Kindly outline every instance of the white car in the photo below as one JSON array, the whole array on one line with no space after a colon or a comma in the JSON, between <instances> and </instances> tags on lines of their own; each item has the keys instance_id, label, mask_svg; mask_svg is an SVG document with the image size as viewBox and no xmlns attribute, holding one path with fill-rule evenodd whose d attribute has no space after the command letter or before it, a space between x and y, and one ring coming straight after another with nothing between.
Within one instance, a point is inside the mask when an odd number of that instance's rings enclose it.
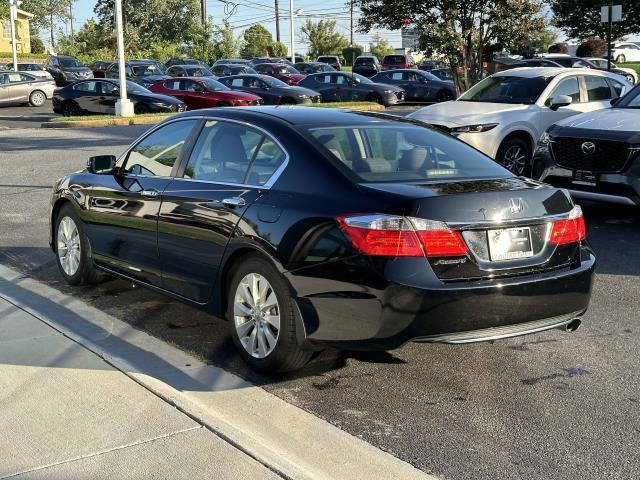
<instances>
[{"instance_id":1,"label":"white car","mask_svg":"<svg viewBox=\"0 0 640 480\"><path fill-rule=\"evenodd\" d=\"M611 58L619 63L632 62L636 62L640 61L640 46L634 43L630 42L621 42L613 45L612 53Z\"/></svg>"},{"instance_id":2,"label":"white car","mask_svg":"<svg viewBox=\"0 0 640 480\"><path fill-rule=\"evenodd\" d=\"M437 126L462 140L493 158L517 175L530 175L532 153L538 140L547 127L564 118L586 112L609 107L612 99L617 98L631 89L631 84L617 74L591 69L563 68L518 68L499 72L481 81L454 101L444 102L422 108L412 113L408 117Z\"/></svg>"},{"instance_id":3,"label":"white car","mask_svg":"<svg viewBox=\"0 0 640 480\"><path fill-rule=\"evenodd\" d=\"M18 71L27 73L34 76L38 78L49 79L53 79L52 75L47 71L41 65L34 63L24 63L18 62ZM13 63L6 64L6 70L13 70Z\"/></svg>"},{"instance_id":4,"label":"white car","mask_svg":"<svg viewBox=\"0 0 640 480\"><path fill-rule=\"evenodd\" d=\"M638 75L635 69L621 67L611 62L611 68L616 69L624 73L625 78L632 84L636 84L638 81ZM601 58L593 57L585 59L601 68L607 68L607 58Z\"/></svg>"}]
</instances>

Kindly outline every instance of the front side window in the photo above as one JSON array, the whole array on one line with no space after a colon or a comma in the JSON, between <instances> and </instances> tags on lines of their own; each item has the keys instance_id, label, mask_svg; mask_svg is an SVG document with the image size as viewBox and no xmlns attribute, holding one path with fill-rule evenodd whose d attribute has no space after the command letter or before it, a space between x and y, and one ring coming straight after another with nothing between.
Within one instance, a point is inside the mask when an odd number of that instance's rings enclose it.
<instances>
[{"instance_id":1,"label":"front side window","mask_svg":"<svg viewBox=\"0 0 640 480\"><path fill-rule=\"evenodd\" d=\"M125 161L124 172L136 175L169 177L178 158L191 131L196 124L198 120L184 120L171 123L159 128L139 142L129 153Z\"/></svg>"},{"instance_id":2,"label":"front side window","mask_svg":"<svg viewBox=\"0 0 640 480\"><path fill-rule=\"evenodd\" d=\"M584 78L589 102L596 101L603 101L610 100L612 97L611 90L609 86L604 77L590 76L585 76Z\"/></svg>"},{"instance_id":3,"label":"front side window","mask_svg":"<svg viewBox=\"0 0 640 480\"><path fill-rule=\"evenodd\" d=\"M549 96L547 100L547 104L550 104L552 98L562 95L568 96L572 98L572 103L579 103L581 99L580 98L580 90L578 81L578 77L570 77L564 79L560 81L553 91Z\"/></svg>"},{"instance_id":4,"label":"front side window","mask_svg":"<svg viewBox=\"0 0 640 480\"><path fill-rule=\"evenodd\" d=\"M402 182L445 181L467 179L508 178L512 175L493 160L462 142L449 136L423 126L388 122L386 125L376 125L348 126L325 128L311 128L307 130L323 149L335 160L334 164L355 182Z\"/></svg>"},{"instance_id":5,"label":"front side window","mask_svg":"<svg viewBox=\"0 0 640 480\"><path fill-rule=\"evenodd\" d=\"M253 185L260 186L265 184L284 161L286 156L280 147L272 140L261 132L245 126L231 123L210 120L206 123L195 145L184 174L184 178L212 182Z\"/></svg>"},{"instance_id":6,"label":"front side window","mask_svg":"<svg viewBox=\"0 0 640 480\"><path fill-rule=\"evenodd\" d=\"M516 104L531 104L535 103L550 81L550 77L534 77L504 76L500 75L486 78L478 83L462 95L458 101L497 103Z\"/></svg>"}]
</instances>

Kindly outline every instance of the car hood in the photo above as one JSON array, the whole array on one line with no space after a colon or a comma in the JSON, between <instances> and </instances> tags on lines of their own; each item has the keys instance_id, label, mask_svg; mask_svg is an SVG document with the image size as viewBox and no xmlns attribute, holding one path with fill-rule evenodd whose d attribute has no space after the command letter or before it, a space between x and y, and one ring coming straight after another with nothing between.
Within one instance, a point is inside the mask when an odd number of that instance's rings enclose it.
<instances>
[{"instance_id":1,"label":"car hood","mask_svg":"<svg viewBox=\"0 0 640 480\"><path fill-rule=\"evenodd\" d=\"M408 117L426 122L453 127L474 124L484 123L491 120L495 117L506 112L513 112L527 109L530 105L492 103L482 102L448 101L424 107L410 114Z\"/></svg>"},{"instance_id":2,"label":"car hood","mask_svg":"<svg viewBox=\"0 0 640 480\"><path fill-rule=\"evenodd\" d=\"M557 126L576 128L598 130L634 132L640 132L640 109L610 108L593 111L566 118L556 123Z\"/></svg>"},{"instance_id":3,"label":"car hood","mask_svg":"<svg viewBox=\"0 0 640 480\"><path fill-rule=\"evenodd\" d=\"M66 72L91 72L92 70L87 67L63 67L62 70Z\"/></svg>"}]
</instances>

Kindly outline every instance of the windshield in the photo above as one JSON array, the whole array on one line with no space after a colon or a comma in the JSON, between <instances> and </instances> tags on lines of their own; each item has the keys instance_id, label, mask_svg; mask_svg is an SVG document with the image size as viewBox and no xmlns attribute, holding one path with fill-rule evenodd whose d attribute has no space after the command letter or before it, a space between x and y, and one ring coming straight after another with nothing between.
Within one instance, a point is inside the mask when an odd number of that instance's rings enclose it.
<instances>
[{"instance_id":1,"label":"windshield","mask_svg":"<svg viewBox=\"0 0 640 480\"><path fill-rule=\"evenodd\" d=\"M60 56L59 61L61 67L66 68L73 68L84 67L85 65L74 58L61 58Z\"/></svg>"},{"instance_id":2,"label":"windshield","mask_svg":"<svg viewBox=\"0 0 640 480\"><path fill-rule=\"evenodd\" d=\"M185 69L188 75L191 76L197 77L202 76L213 76L213 74L208 68L204 67L187 67Z\"/></svg>"},{"instance_id":3,"label":"windshield","mask_svg":"<svg viewBox=\"0 0 640 480\"><path fill-rule=\"evenodd\" d=\"M427 80L432 81L441 81L440 78L429 72L423 71L418 71L421 73L418 73L427 79Z\"/></svg>"},{"instance_id":4,"label":"windshield","mask_svg":"<svg viewBox=\"0 0 640 480\"><path fill-rule=\"evenodd\" d=\"M152 93L151 91L136 83L131 81L126 81L127 88L127 92L129 93L138 94L148 94Z\"/></svg>"},{"instance_id":5,"label":"windshield","mask_svg":"<svg viewBox=\"0 0 640 480\"><path fill-rule=\"evenodd\" d=\"M299 74L300 72L293 67L286 65L283 65L279 66L275 66L273 67L275 72L277 73L284 74Z\"/></svg>"},{"instance_id":6,"label":"windshield","mask_svg":"<svg viewBox=\"0 0 640 480\"><path fill-rule=\"evenodd\" d=\"M158 67L157 65L153 64L147 64L143 65L132 65L131 67L133 71L134 75L138 76L157 75L162 75L163 73Z\"/></svg>"},{"instance_id":7,"label":"windshield","mask_svg":"<svg viewBox=\"0 0 640 480\"><path fill-rule=\"evenodd\" d=\"M230 90L230 88L223 84L215 80L208 78L204 78L200 80L199 81L206 86L209 90L216 91L223 91Z\"/></svg>"},{"instance_id":8,"label":"windshield","mask_svg":"<svg viewBox=\"0 0 640 480\"><path fill-rule=\"evenodd\" d=\"M334 159L337 166L357 182L415 182L489 178L506 178L512 176L507 170L488 157L464 143L447 135L426 127L405 123L385 122L387 125L335 126L324 128L311 128L307 130L318 144Z\"/></svg>"},{"instance_id":9,"label":"windshield","mask_svg":"<svg viewBox=\"0 0 640 480\"><path fill-rule=\"evenodd\" d=\"M459 99L460 101L515 104L531 104L535 103L550 81L550 77L530 77L508 76L493 76L484 79L466 92Z\"/></svg>"},{"instance_id":10,"label":"windshield","mask_svg":"<svg viewBox=\"0 0 640 480\"><path fill-rule=\"evenodd\" d=\"M337 57L318 57L317 61L319 62L328 63L337 63L338 61Z\"/></svg>"},{"instance_id":11,"label":"windshield","mask_svg":"<svg viewBox=\"0 0 640 480\"><path fill-rule=\"evenodd\" d=\"M374 82L368 78L356 73L353 73L349 74L350 79L351 78L357 83L368 84L372 84L376 82Z\"/></svg>"},{"instance_id":12,"label":"windshield","mask_svg":"<svg viewBox=\"0 0 640 480\"><path fill-rule=\"evenodd\" d=\"M273 77L269 77L269 76L264 75L260 77L268 86L273 87L288 87L289 85L282 81Z\"/></svg>"},{"instance_id":13,"label":"windshield","mask_svg":"<svg viewBox=\"0 0 640 480\"><path fill-rule=\"evenodd\" d=\"M636 86L625 95L621 99L615 106L615 108L619 108L640 109L640 86Z\"/></svg>"}]
</instances>

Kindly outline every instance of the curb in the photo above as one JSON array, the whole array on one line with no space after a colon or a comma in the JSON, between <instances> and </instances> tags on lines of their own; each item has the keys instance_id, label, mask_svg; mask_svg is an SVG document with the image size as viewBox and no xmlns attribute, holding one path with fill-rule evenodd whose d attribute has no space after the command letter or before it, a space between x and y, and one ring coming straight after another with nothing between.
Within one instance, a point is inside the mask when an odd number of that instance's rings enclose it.
<instances>
[{"instance_id":1,"label":"curb","mask_svg":"<svg viewBox=\"0 0 640 480\"><path fill-rule=\"evenodd\" d=\"M254 385L218 367L205 364L160 339L147 334L77 299L8 267L0 264L0 296L32 315L98 356L137 383L227 442L286 479L315 480L367 480L374 479L397 480L434 480L436 479L409 464Z\"/></svg>"}]
</instances>

